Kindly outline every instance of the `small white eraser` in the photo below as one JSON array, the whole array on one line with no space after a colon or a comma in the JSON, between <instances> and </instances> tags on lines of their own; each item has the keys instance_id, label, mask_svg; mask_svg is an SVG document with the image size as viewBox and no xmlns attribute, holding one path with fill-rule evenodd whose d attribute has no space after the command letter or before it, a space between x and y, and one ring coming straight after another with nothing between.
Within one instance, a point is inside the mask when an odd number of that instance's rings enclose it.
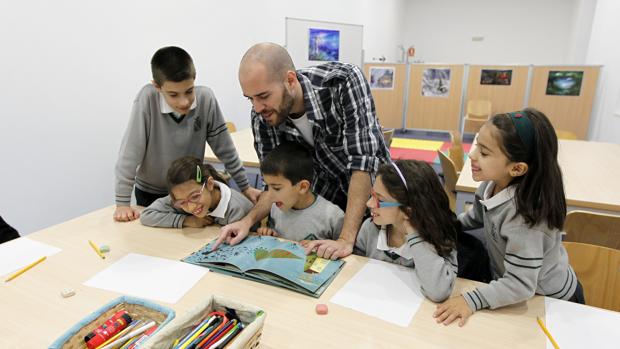
<instances>
[{"instance_id":1,"label":"small white eraser","mask_svg":"<svg viewBox=\"0 0 620 349\"><path fill-rule=\"evenodd\" d=\"M70 288L66 288L62 290L61 294L63 298L67 298L75 295L75 290L74 290Z\"/></svg>"},{"instance_id":2,"label":"small white eraser","mask_svg":"<svg viewBox=\"0 0 620 349\"><path fill-rule=\"evenodd\" d=\"M110 247L107 245L101 245L99 248L102 253L108 253L110 251Z\"/></svg>"}]
</instances>

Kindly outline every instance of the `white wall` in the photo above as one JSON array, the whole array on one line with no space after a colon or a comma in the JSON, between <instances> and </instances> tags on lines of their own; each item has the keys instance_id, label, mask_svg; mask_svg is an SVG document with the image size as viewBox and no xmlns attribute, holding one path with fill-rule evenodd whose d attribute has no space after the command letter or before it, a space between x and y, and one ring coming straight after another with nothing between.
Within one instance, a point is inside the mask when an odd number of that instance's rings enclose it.
<instances>
[{"instance_id":1,"label":"white wall","mask_svg":"<svg viewBox=\"0 0 620 349\"><path fill-rule=\"evenodd\" d=\"M404 8L404 0L366 0L262 1L131 1L25 0L0 2L0 118L0 157L2 164L0 171L0 214L22 233L29 233L113 203L113 169L133 98L141 86L150 80L149 59L157 48L168 45L183 46L193 56L197 70L197 82L213 88L227 117L241 127L249 126L249 103L243 99L237 80L237 65L244 51L254 43L262 41L284 42L284 17L292 17L361 24L365 27L364 45L367 55L385 55L395 59L400 22L395 20Z\"/></svg>"},{"instance_id":2,"label":"white wall","mask_svg":"<svg viewBox=\"0 0 620 349\"><path fill-rule=\"evenodd\" d=\"M571 45L575 0L466 0L411 0L407 2L405 25L405 46L415 45L416 51L415 59L427 62L498 64L520 63L525 64L561 64L568 63L568 55ZM483 41L471 41L474 36L484 37Z\"/></svg>"},{"instance_id":3,"label":"white wall","mask_svg":"<svg viewBox=\"0 0 620 349\"><path fill-rule=\"evenodd\" d=\"M590 138L598 141L620 143L620 46L617 41L620 36L620 23L618 19L620 12L620 3L616 0L598 0L593 22L592 30L586 60L586 64L604 64L595 105L590 128Z\"/></svg>"},{"instance_id":4,"label":"white wall","mask_svg":"<svg viewBox=\"0 0 620 349\"><path fill-rule=\"evenodd\" d=\"M579 65L585 64L591 34L594 15L597 3L597 0L575 0L575 5L573 11L573 26L569 38L570 39L567 63Z\"/></svg>"}]
</instances>

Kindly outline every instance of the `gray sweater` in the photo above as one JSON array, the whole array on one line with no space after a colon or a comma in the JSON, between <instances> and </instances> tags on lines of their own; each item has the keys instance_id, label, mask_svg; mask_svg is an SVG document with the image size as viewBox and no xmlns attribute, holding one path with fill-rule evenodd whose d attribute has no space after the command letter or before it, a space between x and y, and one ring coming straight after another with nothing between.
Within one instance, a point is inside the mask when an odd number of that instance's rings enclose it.
<instances>
[{"instance_id":1,"label":"gray sweater","mask_svg":"<svg viewBox=\"0 0 620 349\"><path fill-rule=\"evenodd\" d=\"M182 228L185 218L190 215L183 210L177 209L173 206L170 195L155 200L150 206L143 210L140 216L140 220L143 225L156 227L177 228ZM227 203L220 201L220 205L225 205L224 210L218 210L219 206L213 211L224 211L223 217L217 217L213 216L214 222L220 225L226 225L237 221L243 218L253 207L253 203L242 194L229 188L231 195ZM220 187L224 184L218 182Z\"/></svg>"},{"instance_id":2,"label":"gray sweater","mask_svg":"<svg viewBox=\"0 0 620 349\"><path fill-rule=\"evenodd\" d=\"M567 253L562 244L562 232L556 229L549 229L544 221L530 228L520 215L516 215L516 210L513 187L509 187L490 198L494 186L493 182L483 182L476 192L474 205L470 210L459 215L459 219L466 230L484 227L484 234L489 254L494 281L469 292L465 292L463 296L473 311L488 308L493 309L527 300L535 294L566 300L571 298L576 289L577 279L573 270L569 264Z\"/></svg>"},{"instance_id":3,"label":"gray sweater","mask_svg":"<svg viewBox=\"0 0 620 349\"><path fill-rule=\"evenodd\" d=\"M445 258L438 255L433 245L423 240L416 232L406 235L404 244L398 248L392 248L387 245L387 236L385 227L380 228L369 219L365 220L357 236L354 253L372 258L413 268L420 282L421 290L426 297L435 302L440 302L446 299L451 295L457 275L457 261L456 248L452 251L449 257Z\"/></svg>"},{"instance_id":4,"label":"gray sweater","mask_svg":"<svg viewBox=\"0 0 620 349\"><path fill-rule=\"evenodd\" d=\"M173 161L181 157L191 155L203 160L205 151L205 142L208 142L215 155L221 160L242 191L249 187L248 180L228 131L221 111L213 93L208 87L195 86L196 106L178 123L170 116L161 112L160 95L152 84L148 84L142 88L134 101L129 122L120 147L118 160L115 169L115 192L117 205L129 205L134 184L141 190L155 194L167 194L166 176L168 169Z\"/></svg>"},{"instance_id":5,"label":"gray sweater","mask_svg":"<svg viewBox=\"0 0 620 349\"><path fill-rule=\"evenodd\" d=\"M287 211L282 211L273 203L270 214L269 226L279 234L279 237L294 241L300 241L313 234L316 239L329 239L334 240L338 239L342 228L344 217L344 212L336 205L319 195L317 195L313 204L307 208L300 210L291 209Z\"/></svg>"}]
</instances>

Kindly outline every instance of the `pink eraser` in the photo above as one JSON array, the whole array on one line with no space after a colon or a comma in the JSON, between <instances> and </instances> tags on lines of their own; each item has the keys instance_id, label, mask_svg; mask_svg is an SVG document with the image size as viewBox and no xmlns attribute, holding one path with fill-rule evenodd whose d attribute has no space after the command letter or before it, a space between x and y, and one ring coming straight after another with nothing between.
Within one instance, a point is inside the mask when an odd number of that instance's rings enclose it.
<instances>
[{"instance_id":1,"label":"pink eraser","mask_svg":"<svg viewBox=\"0 0 620 349\"><path fill-rule=\"evenodd\" d=\"M317 304L315 308L316 313L320 315L324 315L328 313L328 308L326 304Z\"/></svg>"}]
</instances>

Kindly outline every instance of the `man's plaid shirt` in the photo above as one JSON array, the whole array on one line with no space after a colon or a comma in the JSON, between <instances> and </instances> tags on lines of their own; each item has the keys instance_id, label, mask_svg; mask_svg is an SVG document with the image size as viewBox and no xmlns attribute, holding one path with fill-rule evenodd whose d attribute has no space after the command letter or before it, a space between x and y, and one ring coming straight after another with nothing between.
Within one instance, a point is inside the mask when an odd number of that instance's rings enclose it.
<instances>
[{"instance_id":1,"label":"man's plaid shirt","mask_svg":"<svg viewBox=\"0 0 620 349\"><path fill-rule=\"evenodd\" d=\"M299 131L289 119L277 127L270 126L252 108L251 115L256 150L260 161L282 141L291 141L305 145L314 155L314 171L313 192L335 203L345 203L352 170L368 171L373 179L380 164L388 162L389 154L375 112L375 108L369 85L358 67L350 64L331 62L319 66L297 70L297 77L303 90L306 115L312 127L314 147L307 143Z\"/></svg>"}]
</instances>

